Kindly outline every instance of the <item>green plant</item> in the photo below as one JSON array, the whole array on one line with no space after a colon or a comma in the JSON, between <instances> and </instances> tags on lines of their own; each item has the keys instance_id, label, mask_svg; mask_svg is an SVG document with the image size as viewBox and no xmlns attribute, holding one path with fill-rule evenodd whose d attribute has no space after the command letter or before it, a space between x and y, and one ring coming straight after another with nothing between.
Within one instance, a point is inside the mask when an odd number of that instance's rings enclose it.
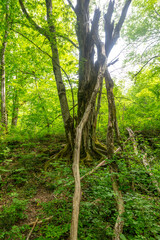
<instances>
[{"instance_id":1,"label":"green plant","mask_svg":"<svg viewBox=\"0 0 160 240\"><path fill-rule=\"evenodd\" d=\"M20 220L26 218L26 214L25 216L24 211L26 208L27 201L25 200L20 200L16 198L14 198L11 205L9 206L4 206L2 207L2 211L0 213L0 228L2 232L0 232L1 235L3 231L10 230L14 224L15 224Z\"/></svg>"}]
</instances>

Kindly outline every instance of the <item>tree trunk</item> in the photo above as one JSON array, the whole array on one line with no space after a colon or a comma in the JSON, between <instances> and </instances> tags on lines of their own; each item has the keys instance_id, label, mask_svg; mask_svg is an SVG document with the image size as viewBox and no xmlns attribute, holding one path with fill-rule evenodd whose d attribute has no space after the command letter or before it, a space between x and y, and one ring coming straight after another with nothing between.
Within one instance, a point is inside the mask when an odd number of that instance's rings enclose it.
<instances>
[{"instance_id":1,"label":"tree trunk","mask_svg":"<svg viewBox=\"0 0 160 240\"><path fill-rule=\"evenodd\" d=\"M6 9L5 26L5 31L2 43L2 46L0 52L0 70L1 88L1 119L2 127L4 127L7 132L8 126L8 121L6 105L6 87L5 70L5 52L7 44L8 33L9 29L8 20L8 14L9 6L7 2Z\"/></svg>"},{"instance_id":2,"label":"tree trunk","mask_svg":"<svg viewBox=\"0 0 160 240\"><path fill-rule=\"evenodd\" d=\"M116 136L116 140L120 143L120 136L116 115L116 108L114 98L113 90L114 84L112 79L109 73L107 68L106 67L105 76L105 80L107 93L108 103L108 117L107 140L107 146L108 158L112 159L114 154L114 131ZM108 57L112 49L116 43L120 35L120 31L124 22L131 0L126 0L126 1L122 10L118 23L114 27L114 21L112 21L112 16L114 11L114 7L115 1L110 0L108 7L107 12L104 17L105 21L105 48L106 56ZM115 195L116 204L117 204L118 215L114 228L114 235L113 240L120 240L120 235L123 231L123 227L124 223L122 216L125 210L124 205L123 196L122 198L122 193L119 189L118 172L118 165L115 161L110 164L109 170L110 169L112 184Z\"/></svg>"},{"instance_id":3,"label":"tree trunk","mask_svg":"<svg viewBox=\"0 0 160 240\"><path fill-rule=\"evenodd\" d=\"M80 176L79 167L80 155L81 141L82 137L82 133L83 129L87 122L93 107L95 103L96 97L100 87L102 77L104 73L106 64L106 59L101 61L101 66L99 70L97 79L97 83L93 92L92 93L90 100L87 107L79 124L76 129L76 134L74 150L73 159L73 168L72 166L75 183L75 189L73 199L73 204L72 217L70 235L70 240L77 240L78 230L78 221L79 215L80 201L81 193Z\"/></svg>"},{"instance_id":4,"label":"tree trunk","mask_svg":"<svg viewBox=\"0 0 160 240\"><path fill-rule=\"evenodd\" d=\"M74 125L73 120L70 114L69 109L66 93L65 86L63 82L61 71L60 63L59 59L59 55L57 45L55 29L52 19L52 0L46 0L47 18L49 31L50 31L49 35L49 39L51 47L52 53L52 59L53 69L56 81L58 93L59 98L61 107L62 115L63 118L66 135L67 140L71 146L72 150L73 149L74 141Z\"/></svg>"},{"instance_id":5,"label":"tree trunk","mask_svg":"<svg viewBox=\"0 0 160 240\"><path fill-rule=\"evenodd\" d=\"M51 48L52 54L52 60L53 70L55 77L57 88L59 99L60 102L62 115L65 129L66 137L67 141L72 149L73 149L74 141L74 126L73 119L70 114L68 104L65 87L62 77L58 50L56 36L55 27L53 22L52 11L52 0L46 0L47 20L48 24L48 28L47 30L37 25L36 23L31 17L28 13L24 5L22 0L19 0L20 5L23 12L26 17L30 23L32 28L36 30L41 34L43 35L49 40Z\"/></svg>"},{"instance_id":6,"label":"tree trunk","mask_svg":"<svg viewBox=\"0 0 160 240\"><path fill-rule=\"evenodd\" d=\"M19 109L19 102L18 93L16 89L15 92L15 93L13 97L13 106L12 115L12 119L11 128L15 128L13 127L17 126L18 117Z\"/></svg>"},{"instance_id":7,"label":"tree trunk","mask_svg":"<svg viewBox=\"0 0 160 240\"><path fill-rule=\"evenodd\" d=\"M97 78L98 72L100 67L97 58L97 62L94 61L95 50L94 49L94 41L93 37L97 31L99 19L98 13L93 20L91 29L90 31L89 14L89 6L90 0L84 0L82 1L78 0L77 5L75 10L77 17L77 34L79 45L79 74L78 97L78 122L79 124L88 105L95 87L97 82ZM82 135L82 141L81 150L82 156L87 158L89 161L94 156L95 152L96 130L96 124L98 111L96 111L96 99L92 106L92 110L90 114L87 122L83 130ZM101 80L102 82L103 76Z\"/></svg>"},{"instance_id":8,"label":"tree trunk","mask_svg":"<svg viewBox=\"0 0 160 240\"><path fill-rule=\"evenodd\" d=\"M107 138L107 145L108 153L112 152L112 149L114 145L114 131L115 133L117 142L119 142L120 138L120 135L117 120L116 113L116 109L114 97L113 90L114 84L112 79L108 71L108 69L106 69L105 74L105 80L107 92L108 104L108 121Z\"/></svg>"}]
</instances>

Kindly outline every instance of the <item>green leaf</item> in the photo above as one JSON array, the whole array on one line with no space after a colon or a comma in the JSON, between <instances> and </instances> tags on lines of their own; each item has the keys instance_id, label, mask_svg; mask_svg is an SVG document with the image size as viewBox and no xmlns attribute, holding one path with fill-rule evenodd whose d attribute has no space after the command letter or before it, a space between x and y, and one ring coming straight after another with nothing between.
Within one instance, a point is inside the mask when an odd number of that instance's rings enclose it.
<instances>
[{"instance_id":1,"label":"green leaf","mask_svg":"<svg viewBox=\"0 0 160 240\"><path fill-rule=\"evenodd\" d=\"M127 240L126 237L122 234L120 234L120 239L123 240Z\"/></svg>"}]
</instances>

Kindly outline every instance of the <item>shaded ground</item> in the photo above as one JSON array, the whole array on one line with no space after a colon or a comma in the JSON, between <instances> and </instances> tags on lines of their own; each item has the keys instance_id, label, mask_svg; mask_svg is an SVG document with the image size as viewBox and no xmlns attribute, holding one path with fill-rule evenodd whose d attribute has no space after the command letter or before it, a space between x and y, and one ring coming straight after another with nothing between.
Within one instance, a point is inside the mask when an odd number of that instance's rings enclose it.
<instances>
[{"instance_id":1,"label":"shaded ground","mask_svg":"<svg viewBox=\"0 0 160 240\"><path fill-rule=\"evenodd\" d=\"M32 228L35 221L39 221L46 219L42 222L37 224L29 239L41 240L52 239L67 240L69 236L70 223L71 219L72 201L73 192L74 188L73 184L67 184L73 181L72 170L71 164L65 159L54 159L55 154L59 152L65 145L65 140L64 136L56 136L50 135L39 139L35 139L24 141L18 141L12 140L7 142L3 142L0 146L0 172L1 176L0 185L0 239L9 240L25 240ZM146 172L141 163L140 157L134 158L131 144L127 143L126 150L123 155L118 155L117 159L120 171L119 176L119 180L125 203L125 211L124 218L125 222L124 229L124 236L127 239L147 239L155 239L159 240L160 230L160 223L159 219L160 213L160 200L155 187L153 186L149 176ZM90 176L83 179L82 184L82 194L79 225L79 240L93 240L112 239L113 229L114 224L117 217L117 213L108 166L106 165ZM160 182L160 169L158 160L158 156L160 152L160 143L159 138L156 133L152 135L145 132L146 133L137 133L138 148L147 149L147 153L151 160L150 162L157 181ZM81 162L81 177L99 163L95 161L90 167L86 166ZM45 172L45 164L50 160L50 166Z\"/></svg>"}]
</instances>

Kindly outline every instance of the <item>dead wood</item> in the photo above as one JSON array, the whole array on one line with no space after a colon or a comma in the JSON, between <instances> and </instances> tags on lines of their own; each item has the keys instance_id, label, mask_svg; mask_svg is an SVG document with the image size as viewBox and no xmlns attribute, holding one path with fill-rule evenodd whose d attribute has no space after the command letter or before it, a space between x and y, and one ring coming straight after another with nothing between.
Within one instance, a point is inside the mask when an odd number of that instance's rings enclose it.
<instances>
[{"instance_id":1,"label":"dead wood","mask_svg":"<svg viewBox=\"0 0 160 240\"><path fill-rule=\"evenodd\" d=\"M138 154L137 144L136 141L134 137L134 133L129 127L127 128L126 128L129 134L130 138L133 143L133 147L135 155L139 155Z\"/></svg>"},{"instance_id":2,"label":"dead wood","mask_svg":"<svg viewBox=\"0 0 160 240\"><path fill-rule=\"evenodd\" d=\"M149 163L147 159L147 154L146 152L143 156L143 157L142 161L145 168L147 172L151 178L153 184L156 188L159 195L160 194L160 190L159 185L153 173ZM134 149L135 155L139 155L138 154L137 144L136 141L134 137L134 132L129 128L127 128L128 131L131 139L133 143L133 147Z\"/></svg>"},{"instance_id":3,"label":"dead wood","mask_svg":"<svg viewBox=\"0 0 160 240\"><path fill-rule=\"evenodd\" d=\"M44 223L42 222L47 221L48 221L52 219L53 217L54 216L49 216L51 217L48 217L42 220L38 221L37 222L36 221L35 221L30 223L26 225L31 226L35 224L35 222L36 222L36 226L38 224ZM37 217L37 219L38 219L38 218Z\"/></svg>"},{"instance_id":4,"label":"dead wood","mask_svg":"<svg viewBox=\"0 0 160 240\"><path fill-rule=\"evenodd\" d=\"M99 90L100 85L100 81L104 73L106 66L107 59L105 59L105 60L102 64L98 73L97 83L93 92L91 98L83 116L79 124L76 129L76 134L74 150L73 157L73 167L72 165L74 179L75 183L75 190L73 198L72 217L70 235L70 240L75 240L77 239L78 229L78 221L79 215L80 201L81 193L80 174L79 169L80 153L81 141L82 135L82 131L88 119L90 113L92 109L92 106L95 101L95 99Z\"/></svg>"},{"instance_id":5,"label":"dead wood","mask_svg":"<svg viewBox=\"0 0 160 240\"><path fill-rule=\"evenodd\" d=\"M29 240L30 237L38 221L38 218L37 218L33 225L33 226L30 232L29 233L28 238L27 236L26 240Z\"/></svg>"}]
</instances>

